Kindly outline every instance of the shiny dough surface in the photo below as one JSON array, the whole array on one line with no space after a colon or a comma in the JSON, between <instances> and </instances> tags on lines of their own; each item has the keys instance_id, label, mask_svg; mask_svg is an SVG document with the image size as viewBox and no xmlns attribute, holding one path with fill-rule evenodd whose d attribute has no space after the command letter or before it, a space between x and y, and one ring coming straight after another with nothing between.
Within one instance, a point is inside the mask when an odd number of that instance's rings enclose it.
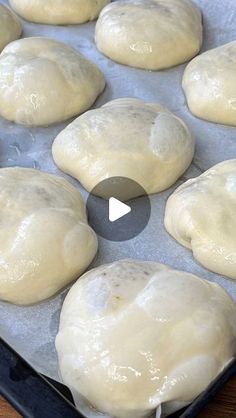
<instances>
[{"instance_id":1,"label":"shiny dough surface","mask_svg":"<svg viewBox=\"0 0 236 418\"><path fill-rule=\"evenodd\" d=\"M83 201L79 191L63 178L41 172L33 169L15 168L1 168L0 173L0 228L1 232L0 249L0 299L17 304L32 304L43 300L53 295L72 281L78 278L82 274L93 259L97 250L97 241L95 233L88 225Z\"/></svg>"},{"instance_id":2,"label":"shiny dough surface","mask_svg":"<svg viewBox=\"0 0 236 418\"><path fill-rule=\"evenodd\" d=\"M141 100L127 98L112 101L101 107L87 112L68 125L55 139L52 150L54 160L63 171L78 179L89 192L101 181L109 177L120 176L130 178L138 183L150 194L164 190L173 184L189 166L193 157L195 142L193 136L183 121L161 106L154 103L146 103Z\"/></svg>"},{"instance_id":3,"label":"shiny dough surface","mask_svg":"<svg viewBox=\"0 0 236 418\"><path fill-rule=\"evenodd\" d=\"M9 43L19 38L21 34L22 29L20 21L14 13L8 8L1 4L0 5L0 53L4 47Z\"/></svg>"},{"instance_id":4,"label":"shiny dough surface","mask_svg":"<svg viewBox=\"0 0 236 418\"><path fill-rule=\"evenodd\" d=\"M227 125L236 126L236 40L217 48L205 52L194 59L189 63L185 70L183 78L183 88L185 92L189 108L193 114L200 118L213 122Z\"/></svg>"},{"instance_id":5,"label":"shiny dough surface","mask_svg":"<svg viewBox=\"0 0 236 418\"><path fill-rule=\"evenodd\" d=\"M178 188L169 198L167 202L165 216L165 225L167 230L179 243L192 250L195 258L204 266L210 270L236 280L236 159L225 161L214 166L198 177L189 180Z\"/></svg>"},{"instance_id":6,"label":"shiny dough surface","mask_svg":"<svg viewBox=\"0 0 236 418\"><path fill-rule=\"evenodd\" d=\"M168 68L184 62L192 58L199 52L202 42L202 23L201 12L191 0L118 0L105 7L100 14L96 26L96 34L95 38L98 49L106 56L119 63L135 67L152 70Z\"/></svg>"},{"instance_id":7,"label":"shiny dough surface","mask_svg":"<svg viewBox=\"0 0 236 418\"><path fill-rule=\"evenodd\" d=\"M87 110L94 102L105 86L105 80L100 70L76 50L68 45L58 41L42 37L20 39L12 42L3 50L0 56L0 115L11 121L25 125L38 126L48 125L68 119Z\"/></svg>"},{"instance_id":8,"label":"shiny dough surface","mask_svg":"<svg viewBox=\"0 0 236 418\"><path fill-rule=\"evenodd\" d=\"M56 339L61 374L65 384L69 386L77 403L81 394L95 408L113 417L124 418L139 418L148 417L160 404L164 404L162 410L170 412L192 401L216 376L234 355L236 347L236 307L230 296L218 285L199 278L191 274L174 270L162 264L133 260L122 260L108 265L104 265L94 269L82 276L70 290L62 307L59 332Z\"/></svg>"},{"instance_id":9,"label":"shiny dough surface","mask_svg":"<svg viewBox=\"0 0 236 418\"><path fill-rule=\"evenodd\" d=\"M11 7L21 16L27 20L37 23L54 24L77 24L84 23L88 21L96 19L102 8L110 2L110 0L10 0Z\"/></svg>"}]
</instances>

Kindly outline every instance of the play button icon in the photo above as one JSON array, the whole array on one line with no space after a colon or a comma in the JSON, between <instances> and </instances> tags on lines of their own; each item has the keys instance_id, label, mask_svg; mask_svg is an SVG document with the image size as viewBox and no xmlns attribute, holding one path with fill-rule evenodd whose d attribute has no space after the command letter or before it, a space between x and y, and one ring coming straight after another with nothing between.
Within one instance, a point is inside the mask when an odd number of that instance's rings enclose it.
<instances>
[{"instance_id":1,"label":"play button icon","mask_svg":"<svg viewBox=\"0 0 236 418\"><path fill-rule=\"evenodd\" d=\"M149 220L151 212L151 206L149 197L141 185L131 179L124 177L111 177L97 184L88 197L86 205L87 209L89 223L96 233L100 236L108 240L115 241L124 241L129 240L141 233L146 226Z\"/></svg>"},{"instance_id":2,"label":"play button icon","mask_svg":"<svg viewBox=\"0 0 236 418\"><path fill-rule=\"evenodd\" d=\"M117 199L113 197L109 198L109 220L110 222L114 222L131 212L131 207L125 204Z\"/></svg>"}]
</instances>

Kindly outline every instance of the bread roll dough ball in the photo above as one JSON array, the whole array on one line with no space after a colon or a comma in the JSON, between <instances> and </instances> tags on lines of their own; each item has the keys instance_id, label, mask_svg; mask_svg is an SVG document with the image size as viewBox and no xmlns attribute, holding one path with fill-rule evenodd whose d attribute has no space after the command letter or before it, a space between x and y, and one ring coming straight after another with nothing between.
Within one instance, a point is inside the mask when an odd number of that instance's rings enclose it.
<instances>
[{"instance_id":1,"label":"bread roll dough ball","mask_svg":"<svg viewBox=\"0 0 236 418\"><path fill-rule=\"evenodd\" d=\"M27 20L37 23L54 24L79 24L96 19L102 8L110 2L110 0L10 0L10 3L13 9L21 16Z\"/></svg>"},{"instance_id":2,"label":"bread roll dough ball","mask_svg":"<svg viewBox=\"0 0 236 418\"><path fill-rule=\"evenodd\" d=\"M71 289L65 300L62 310L59 331L56 340L61 375L65 384L71 389L78 407L78 400L81 395L97 410L117 418L147 418L160 404L164 404L163 413L167 402L169 412L190 402L203 391L234 356L236 344L236 306L230 297L219 285L205 281L191 274L174 270L158 263L133 260L122 260L109 265L105 265L92 270L81 277Z\"/></svg>"},{"instance_id":3,"label":"bread roll dough ball","mask_svg":"<svg viewBox=\"0 0 236 418\"><path fill-rule=\"evenodd\" d=\"M188 105L192 113L198 117L212 122L236 126L236 41L224 45L206 52L200 55L190 62L190 64L186 67L183 78L183 86L186 96Z\"/></svg>"},{"instance_id":4,"label":"bread roll dough ball","mask_svg":"<svg viewBox=\"0 0 236 418\"><path fill-rule=\"evenodd\" d=\"M61 42L39 37L22 39L11 43L5 48L0 56L0 115L11 121L22 124L35 126L48 125L62 121L83 112L89 108L104 88L105 84L104 77L98 68L73 48Z\"/></svg>"},{"instance_id":5,"label":"bread roll dough ball","mask_svg":"<svg viewBox=\"0 0 236 418\"><path fill-rule=\"evenodd\" d=\"M20 21L12 11L6 7L4 5L0 4L0 51L9 43L14 40L18 39L20 37L22 29Z\"/></svg>"},{"instance_id":6,"label":"bread roll dough ball","mask_svg":"<svg viewBox=\"0 0 236 418\"><path fill-rule=\"evenodd\" d=\"M0 269L0 299L17 304L30 304L38 302L53 295L81 275L94 258L97 250L97 241L95 233L88 225L83 200L78 190L62 178L32 169L16 168L5 168L0 170L0 200L1 230L0 253L1 258Z\"/></svg>"},{"instance_id":7,"label":"bread roll dough ball","mask_svg":"<svg viewBox=\"0 0 236 418\"><path fill-rule=\"evenodd\" d=\"M192 58L199 52L202 42L202 26L201 13L195 4L190 0L118 0L105 7L100 14L96 27L96 43L99 50L105 55L119 63L135 67L152 70L157 70L171 67L184 62Z\"/></svg>"},{"instance_id":8,"label":"bread roll dough ball","mask_svg":"<svg viewBox=\"0 0 236 418\"><path fill-rule=\"evenodd\" d=\"M195 140L184 122L158 104L146 103L140 100L127 98L112 101L98 109L89 111L78 118L62 131L55 139L52 150L55 162L63 171L78 179L89 192L100 182L106 178L118 176L130 178L138 183L150 194L162 191L172 185L188 167L193 157Z\"/></svg>"},{"instance_id":9,"label":"bread roll dough ball","mask_svg":"<svg viewBox=\"0 0 236 418\"><path fill-rule=\"evenodd\" d=\"M165 217L165 225L168 232L180 243L186 247L192 249L194 257L204 266L208 269L236 280L236 159L226 161L216 165L198 177L193 179L189 180L178 188L170 197L167 203Z\"/></svg>"}]
</instances>

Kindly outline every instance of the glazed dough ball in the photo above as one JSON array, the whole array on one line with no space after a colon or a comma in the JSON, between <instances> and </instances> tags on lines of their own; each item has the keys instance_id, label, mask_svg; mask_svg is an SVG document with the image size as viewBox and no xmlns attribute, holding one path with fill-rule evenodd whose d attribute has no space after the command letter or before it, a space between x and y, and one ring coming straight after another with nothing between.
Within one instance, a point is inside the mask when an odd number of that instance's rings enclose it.
<instances>
[{"instance_id":1,"label":"glazed dough ball","mask_svg":"<svg viewBox=\"0 0 236 418\"><path fill-rule=\"evenodd\" d=\"M16 168L5 168L0 170L0 207L1 223L0 228L1 232L0 251L0 299L17 304L30 304L38 302L53 295L81 275L94 258L97 250L97 241L95 233L88 225L83 200L78 190L62 178L32 169Z\"/></svg>"},{"instance_id":2,"label":"glazed dough ball","mask_svg":"<svg viewBox=\"0 0 236 418\"><path fill-rule=\"evenodd\" d=\"M190 402L203 391L234 356L236 349L236 306L230 297L219 285L205 281L191 274L174 270L158 263L133 260L122 260L109 265L105 265L92 270L81 277L71 289L65 300L61 315L59 332L56 339L61 374L65 384L69 386L79 407L78 399L82 396L97 410L118 418L139 418L148 417L160 404L164 404L162 411L170 412Z\"/></svg>"},{"instance_id":3,"label":"glazed dough ball","mask_svg":"<svg viewBox=\"0 0 236 418\"><path fill-rule=\"evenodd\" d=\"M105 55L119 63L135 67L152 70L157 70L171 67L184 62L192 58L199 52L202 42L202 27L201 14L199 10L191 0L118 0L105 7L102 11L98 19L96 27L96 43L99 50Z\"/></svg>"},{"instance_id":4,"label":"glazed dough ball","mask_svg":"<svg viewBox=\"0 0 236 418\"><path fill-rule=\"evenodd\" d=\"M10 3L13 9L21 16L27 20L37 23L54 24L79 24L96 19L102 8L110 2L110 0L10 0Z\"/></svg>"},{"instance_id":5,"label":"glazed dough ball","mask_svg":"<svg viewBox=\"0 0 236 418\"><path fill-rule=\"evenodd\" d=\"M217 273L236 279L236 159L226 161L216 165L198 177L193 179L189 180L178 188L170 197L167 203L165 217L165 225L168 232L180 243L186 247L192 249L194 257L205 267Z\"/></svg>"},{"instance_id":6,"label":"glazed dough ball","mask_svg":"<svg viewBox=\"0 0 236 418\"><path fill-rule=\"evenodd\" d=\"M89 111L78 118L62 131L54 141L52 151L55 162L63 171L78 179L87 190L91 192L98 183L107 178L117 176L127 177L137 182L150 194L162 191L172 185L188 167L193 157L195 140L184 122L157 104L146 103L137 99L119 99L110 102L98 109Z\"/></svg>"},{"instance_id":7,"label":"glazed dough ball","mask_svg":"<svg viewBox=\"0 0 236 418\"><path fill-rule=\"evenodd\" d=\"M9 43L14 40L18 39L20 37L22 29L20 21L12 11L6 7L4 5L0 4L0 51Z\"/></svg>"},{"instance_id":8,"label":"glazed dough ball","mask_svg":"<svg viewBox=\"0 0 236 418\"><path fill-rule=\"evenodd\" d=\"M236 126L236 41L235 41L214 49L213 49L202 54L192 60L185 70L183 80L183 88L185 92L189 108L194 115L201 118L209 121L223 124Z\"/></svg>"},{"instance_id":9,"label":"glazed dough ball","mask_svg":"<svg viewBox=\"0 0 236 418\"><path fill-rule=\"evenodd\" d=\"M0 56L0 115L11 121L22 124L35 126L48 125L62 121L83 112L89 108L104 88L105 84L104 77L98 68L70 46L54 40L39 37L22 39L11 43L5 48Z\"/></svg>"}]
</instances>

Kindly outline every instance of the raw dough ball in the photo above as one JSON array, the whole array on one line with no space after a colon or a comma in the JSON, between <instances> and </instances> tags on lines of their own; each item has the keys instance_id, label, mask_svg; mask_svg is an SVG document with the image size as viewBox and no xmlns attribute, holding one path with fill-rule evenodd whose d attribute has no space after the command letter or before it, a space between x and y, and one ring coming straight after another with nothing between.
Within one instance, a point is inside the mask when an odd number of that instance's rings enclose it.
<instances>
[{"instance_id":1,"label":"raw dough ball","mask_svg":"<svg viewBox=\"0 0 236 418\"><path fill-rule=\"evenodd\" d=\"M110 2L110 0L10 0L10 3L13 9L20 15L27 20L38 23L55 24L77 24L96 19L102 8Z\"/></svg>"},{"instance_id":2,"label":"raw dough ball","mask_svg":"<svg viewBox=\"0 0 236 418\"><path fill-rule=\"evenodd\" d=\"M91 270L79 279L72 288L66 298L62 309L59 333L56 339L61 374L64 382L72 391L78 407L81 394L96 409L117 418L138 418L149 417L151 412L161 404L167 403L168 412L191 402L197 395L201 393L234 356L236 347L236 306L230 297L219 285L205 281L191 274L170 269L162 264L132 260L123 260Z\"/></svg>"},{"instance_id":3,"label":"raw dough ball","mask_svg":"<svg viewBox=\"0 0 236 418\"><path fill-rule=\"evenodd\" d=\"M0 4L0 51L9 43L14 40L19 38L21 34L22 29L21 24L19 20L13 12L2 4Z\"/></svg>"},{"instance_id":4,"label":"raw dough ball","mask_svg":"<svg viewBox=\"0 0 236 418\"><path fill-rule=\"evenodd\" d=\"M170 197L167 203L165 217L165 225L168 232L179 242L186 247L192 249L194 257L205 267L217 273L236 279L236 159L226 161L216 165L198 177L193 179L189 180L178 188Z\"/></svg>"},{"instance_id":5,"label":"raw dough ball","mask_svg":"<svg viewBox=\"0 0 236 418\"><path fill-rule=\"evenodd\" d=\"M11 121L23 124L36 126L47 125L62 121L83 112L89 108L104 88L105 84L104 77L98 68L70 46L54 40L39 37L22 39L11 43L5 48L0 56L0 115Z\"/></svg>"},{"instance_id":6,"label":"raw dough ball","mask_svg":"<svg viewBox=\"0 0 236 418\"><path fill-rule=\"evenodd\" d=\"M146 103L140 100L127 98L112 101L98 109L92 110L84 114L73 122L60 133L55 140L52 150L55 162L62 170L78 179L87 190L91 191L101 181L109 177L120 176L126 177L136 181L150 194L162 191L172 185L182 174L190 164L194 153L194 138L182 120L157 104Z\"/></svg>"},{"instance_id":7,"label":"raw dough ball","mask_svg":"<svg viewBox=\"0 0 236 418\"><path fill-rule=\"evenodd\" d=\"M183 80L183 88L185 92L189 108L194 115L201 118L209 121L223 124L236 126L236 41L235 41L214 49L213 49L202 54L192 60L185 70Z\"/></svg>"},{"instance_id":8,"label":"raw dough ball","mask_svg":"<svg viewBox=\"0 0 236 418\"><path fill-rule=\"evenodd\" d=\"M96 27L96 43L99 50L105 55L119 63L135 67L153 70L168 68L184 62L192 58L199 52L202 42L202 27L201 14L199 10L191 0L119 0L105 7L102 11L98 19Z\"/></svg>"},{"instance_id":9,"label":"raw dough ball","mask_svg":"<svg viewBox=\"0 0 236 418\"><path fill-rule=\"evenodd\" d=\"M97 250L97 241L95 233L88 225L83 200L78 190L62 178L31 169L17 168L5 168L0 170L0 213L1 217L0 268L0 299L6 301L18 304L30 304L38 302L51 296L72 281L79 277L93 260Z\"/></svg>"}]
</instances>

